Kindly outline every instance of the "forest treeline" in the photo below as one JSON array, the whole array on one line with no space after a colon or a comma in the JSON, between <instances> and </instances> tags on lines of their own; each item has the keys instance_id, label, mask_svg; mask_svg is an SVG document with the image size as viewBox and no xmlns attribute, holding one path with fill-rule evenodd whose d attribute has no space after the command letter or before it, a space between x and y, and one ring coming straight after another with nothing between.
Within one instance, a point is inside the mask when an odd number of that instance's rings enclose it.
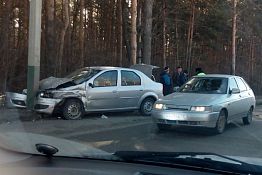
<instances>
[{"instance_id":1,"label":"forest treeline","mask_svg":"<svg viewBox=\"0 0 262 175\"><path fill-rule=\"evenodd\" d=\"M41 78L52 76L61 77L78 68L86 66L99 66L104 65L128 67L133 64L140 63L152 64L161 67L168 65L173 71L177 66L181 66L193 75L195 67L202 67L206 73L223 73L228 74L232 73L232 49L235 49L236 74L244 77L249 83L257 94L262 94L262 32L262 0L257 0L42 0L41 65ZM29 10L29 0L0 0L0 86L0 91L12 90L17 91L26 87L27 60L28 54Z\"/></svg>"}]
</instances>

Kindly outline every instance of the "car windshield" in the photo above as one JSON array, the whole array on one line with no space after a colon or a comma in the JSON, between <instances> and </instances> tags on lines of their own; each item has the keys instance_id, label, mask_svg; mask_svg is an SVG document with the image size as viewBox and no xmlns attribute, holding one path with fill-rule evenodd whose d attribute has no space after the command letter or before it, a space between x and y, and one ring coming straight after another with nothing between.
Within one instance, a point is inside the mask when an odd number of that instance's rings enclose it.
<instances>
[{"instance_id":1,"label":"car windshield","mask_svg":"<svg viewBox=\"0 0 262 175\"><path fill-rule=\"evenodd\" d=\"M33 154L43 155L43 151L38 149L39 144L47 144L55 147L59 150L53 156L90 157L103 158L103 155L116 155L113 153L122 151L188 153L193 157L194 153L208 153L232 157L245 162L251 161L262 164L262 16L262 0L0 0L0 157L2 148Z\"/></svg>"},{"instance_id":2,"label":"car windshield","mask_svg":"<svg viewBox=\"0 0 262 175\"><path fill-rule=\"evenodd\" d=\"M90 68L82 68L84 69L80 69L73 72L65 77L66 78L72 79L75 84L79 84L83 83L83 82L88 80L101 71L102 70Z\"/></svg>"},{"instance_id":3,"label":"car windshield","mask_svg":"<svg viewBox=\"0 0 262 175\"><path fill-rule=\"evenodd\" d=\"M226 78L217 78L209 77L205 78L203 77L201 78L195 77L190 80L184 85L179 89L179 92L186 93L196 93L215 94L225 94L227 93L228 85L228 79Z\"/></svg>"}]
</instances>

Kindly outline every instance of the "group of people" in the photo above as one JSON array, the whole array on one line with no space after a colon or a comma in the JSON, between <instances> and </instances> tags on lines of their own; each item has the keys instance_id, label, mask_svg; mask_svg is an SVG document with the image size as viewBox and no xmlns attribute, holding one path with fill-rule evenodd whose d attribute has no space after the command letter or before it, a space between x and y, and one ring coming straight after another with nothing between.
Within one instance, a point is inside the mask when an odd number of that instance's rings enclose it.
<instances>
[{"instance_id":1,"label":"group of people","mask_svg":"<svg viewBox=\"0 0 262 175\"><path fill-rule=\"evenodd\" d=\"M183 69L180 65L179 67L177 67L175 72L174 72L173 76L170 75L170 71L169 67L165 67L163 72L161 73L160 78L160 83L164 84L163 85L163 95L165 96L174 92L174 89L178 89L180 87L186 82L187 82L188 78L188 71L186 70L183 71ZM203 72L202 68L196 68L196 75L205 75L204 70Z\"/></svg>"}]
</instances>

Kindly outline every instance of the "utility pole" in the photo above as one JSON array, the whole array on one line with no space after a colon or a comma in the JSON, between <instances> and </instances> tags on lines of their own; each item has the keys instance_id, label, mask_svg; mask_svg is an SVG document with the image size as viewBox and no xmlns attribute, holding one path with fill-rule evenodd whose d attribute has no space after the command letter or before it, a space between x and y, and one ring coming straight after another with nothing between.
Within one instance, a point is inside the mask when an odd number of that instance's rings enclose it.
<instances>
[{"instance_id":1,"label":"utility pole","mask_svg":"<svg viewBox=\"0 0 262 175\"><path fill-rule=\"evenodd\" d=\"M42 4L42 0L29 0L30 2L29 33L29 41L28 60L27 81L27 108L32 110L34 107L34 103L36 95L37 90L38 92L39 86L40 66L40 55L41 35L41 18Z\"/></svg>"}]
</instances>

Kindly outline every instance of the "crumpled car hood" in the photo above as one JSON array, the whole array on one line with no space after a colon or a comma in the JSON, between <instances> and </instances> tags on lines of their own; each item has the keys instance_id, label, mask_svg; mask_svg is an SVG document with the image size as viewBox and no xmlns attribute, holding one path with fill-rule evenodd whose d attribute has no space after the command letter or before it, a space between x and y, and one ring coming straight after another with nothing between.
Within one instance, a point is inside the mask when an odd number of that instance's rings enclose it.
<instances>
[{"instance_id":1,"label":"crumpled car hood","mask_svg":"<svg viewBox=\"0 0 262 175\"><path fill-rule=\"evenodd\" d=\"M58 86L72 81L72 79L68 78L62 78L51 77L44 79L40 81L39 86L39 90L54 89L58 87Z\"/></svg>"}]
</instances>

